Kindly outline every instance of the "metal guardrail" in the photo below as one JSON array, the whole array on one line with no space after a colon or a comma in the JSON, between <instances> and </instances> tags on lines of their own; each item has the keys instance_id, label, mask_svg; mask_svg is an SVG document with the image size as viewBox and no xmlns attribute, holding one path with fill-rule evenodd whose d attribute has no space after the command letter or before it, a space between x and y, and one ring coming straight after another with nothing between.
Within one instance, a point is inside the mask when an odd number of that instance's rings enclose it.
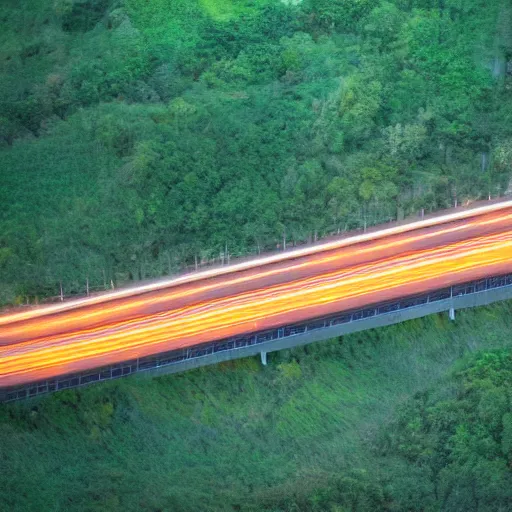
<instances>
[{"instance_id":1,"label":"metal guardrail","mask_svg":"<svg viewBox=\"0 0 512 512\"><path fill-rule=\"evenodd\" d=\"M191 347L162 353L75 374L57 377L52 379L3 390L3 402L7 402L36 396L47 393L81 386L96 382L111 380L132 374L178 364L191 360L230 350L235 350L261 344L264 352L264 343L294 336L308 332L338 325L355 322L369 318L417 307L443 300L505 287L512 287L512 274L488 278L453 286L416 296L405 297L399 300L371 305L361 309L351 310L319 318L264 331L247 334Z\"/></svg>"}]
</instances>

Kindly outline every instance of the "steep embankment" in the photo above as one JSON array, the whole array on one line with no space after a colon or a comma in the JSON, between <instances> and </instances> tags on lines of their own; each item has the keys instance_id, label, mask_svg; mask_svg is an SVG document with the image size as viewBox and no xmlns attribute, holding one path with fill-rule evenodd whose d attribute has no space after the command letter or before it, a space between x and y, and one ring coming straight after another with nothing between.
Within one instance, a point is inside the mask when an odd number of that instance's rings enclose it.
<instances>
[{"instance_id":1,"label":"steep embankment","mask_svg":"<svg viewBox=\"0 0 512 512\"><path fill-rule=\"evenodd\" d=\"M438 510L445 501L445 510L471 510L472 499L463 487L479 472L480 486L475 495L482 506L497 486L511 478L507 464L510 406L506 390L510 372L510 356L480 358L475 368L454 378L445 376L454 362L469 352L502 348L510 355L511 302L457 314L457 322L450 322L445 314L273 355L269 366L263 369L256 358L153 380L137 378L56 394L42 400L0 407L0 508L26 512L36 510L100 511L296 510L352 510ZM469 476L459 485L454 479L461 470ZM495 439L486 440L486 428ZM503 492L495 497L507 503ZM492 458L481 452L489 448Z\"/></svg>"}]
</instances>

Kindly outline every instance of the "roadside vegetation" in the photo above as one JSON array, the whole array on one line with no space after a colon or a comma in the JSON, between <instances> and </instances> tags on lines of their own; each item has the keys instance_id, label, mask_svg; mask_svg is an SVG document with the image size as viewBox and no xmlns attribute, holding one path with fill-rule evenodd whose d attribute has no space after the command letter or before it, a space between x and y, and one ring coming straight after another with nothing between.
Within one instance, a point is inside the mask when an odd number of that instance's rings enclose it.
<instances>
[{"instance_id":1,"label":"roadside vegetation","mask_svg":"<svg viewBox=\"0 0 512 512\"><path fill-rule=\"evenodd\" d=\"M262 367L257 357L155 379L134 378L58 393L41 399L0 406L0 509L12 511L166 511L329 512L352 511L504 511L512 508L512 401L511 301L476 310L457 313L457 322L450 322L447 315L438 315L270 355L269 367Z\"/></svg>"},{"instance_id":2,"label":"roadside vegetation","mask_svg":"<svg viewBox=\"0 0 512 512\"><path fill-rule=\"evenodd\" d=\"M512 151L510 59L512 48L512 11L508 1L343 0L150 0L4 0L0 7L0 304L22 303L60 294L85 293L87 280L91 290L174 273L183 265L231 255L253 254L283 244L369 225L478 198L504 194L509 184Z\"/></svg>"}]
</instances>

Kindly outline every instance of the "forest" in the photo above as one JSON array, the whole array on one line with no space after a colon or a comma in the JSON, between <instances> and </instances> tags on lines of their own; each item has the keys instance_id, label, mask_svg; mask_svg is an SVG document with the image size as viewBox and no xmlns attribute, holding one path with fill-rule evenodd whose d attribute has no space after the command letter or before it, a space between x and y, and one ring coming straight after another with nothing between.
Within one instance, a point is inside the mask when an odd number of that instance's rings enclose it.
<instances>
[{"instance_id":1,"label":"forest","mask_svg":"<svg viewBox=\"0 0 512 512\"><path fill-rule=\"evenodd\" d=\"M84 294L88 285L93 290L173 274L188 265L252 254L396 219L506 193L512 170L512 10L508 1L456 0L109 0L5 0L0 4L0 229L0 304L20 304L58 295Z\"/></svg>"}]
</instances>

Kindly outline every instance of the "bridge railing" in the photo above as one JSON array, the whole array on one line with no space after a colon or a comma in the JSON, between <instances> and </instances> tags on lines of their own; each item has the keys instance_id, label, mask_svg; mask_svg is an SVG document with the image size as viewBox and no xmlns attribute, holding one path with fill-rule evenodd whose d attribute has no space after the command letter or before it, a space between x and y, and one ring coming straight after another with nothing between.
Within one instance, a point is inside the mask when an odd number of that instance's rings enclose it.
<instances>
[{"instance_id":1,"label":"bridge railing","mask_svg":"<svg viewBox=\"0 0 512 512\"><path fill-rule=\"evenodd\" d=\"M272 329L233 337L191 347L175 350L107 366L70 375L61 376L47 380L18 387L5 389L2 397L4 402L22 399L60 390L83 386L91 383L115 379L128 375L182 363L190 360L207 357L220 352L233 351L261 344L263 352L265 343L343 324L361 321L369 318L418 307L431 303L452 298L479 293L503 287L512 287L512 274L478 280L433 291L421 295L404 297L398 300L375 304L358 309L341 312L323 317Z\"/></svg>"}]
</instances>

